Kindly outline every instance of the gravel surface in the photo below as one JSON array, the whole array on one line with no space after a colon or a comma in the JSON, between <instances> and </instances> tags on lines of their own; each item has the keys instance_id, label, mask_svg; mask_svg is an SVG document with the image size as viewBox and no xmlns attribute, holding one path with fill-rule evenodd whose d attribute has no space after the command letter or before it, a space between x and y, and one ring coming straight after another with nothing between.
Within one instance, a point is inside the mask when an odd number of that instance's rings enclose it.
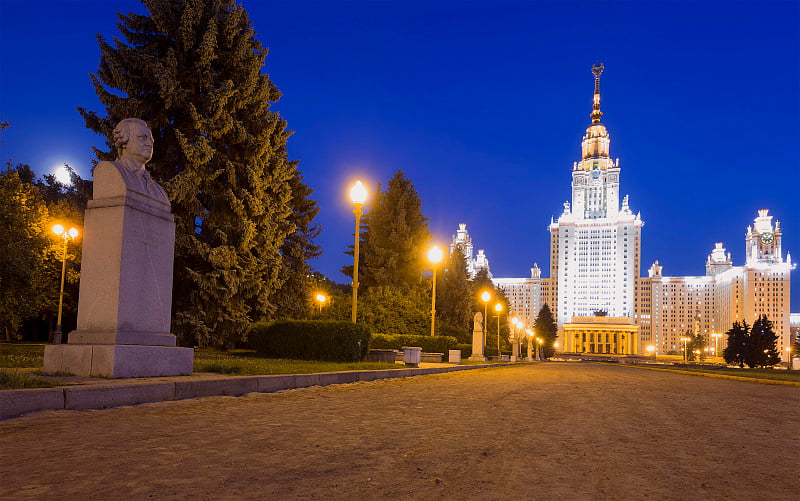
<instances>
[{"instance_id":1,"label":"gravel surface","mask_svg":"<svg viewBox=\"0 0 800 501\"><path fill-rule=\"evenodd\" d=\"M0 423L0 499L370 499L396 497L416 499L748 499L798 499L800 459L800 388L726 380L589 363L548 363L286 391L237 397L214 397L90 411L48 411Z\"/></svg>"}]
</instances>

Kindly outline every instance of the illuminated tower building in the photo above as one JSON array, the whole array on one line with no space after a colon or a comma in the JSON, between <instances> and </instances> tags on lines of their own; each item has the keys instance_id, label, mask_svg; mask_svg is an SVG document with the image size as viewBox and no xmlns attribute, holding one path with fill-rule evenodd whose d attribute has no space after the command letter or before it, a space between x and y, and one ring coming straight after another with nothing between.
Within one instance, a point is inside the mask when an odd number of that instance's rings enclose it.
<instances>
[{"instance_id":1,"label":"illuminated tower building","mask_svg":"<svg viewBox=\"0 0 800 501\"><path fill-rule=\"evenodd\" d=\"M572 317L590 317L597 311L605 311L609 317L627 317L633 320L634 310L634 286L640 270L640 248L642 221L640 215L632 213L625 195L620 207L619 194L620 169L618 158L615 162L609 155L610 138L605 126L601 123L600 98L600 77L604 65L595 65L591 70L596 77L591 122L581 143L582 159L574 164L572 174L572 203L566 202L562 214L548 226L551 234L550 277L556 289L556 313L559 326L571 321Z\"/></svg>"}]
</instances>

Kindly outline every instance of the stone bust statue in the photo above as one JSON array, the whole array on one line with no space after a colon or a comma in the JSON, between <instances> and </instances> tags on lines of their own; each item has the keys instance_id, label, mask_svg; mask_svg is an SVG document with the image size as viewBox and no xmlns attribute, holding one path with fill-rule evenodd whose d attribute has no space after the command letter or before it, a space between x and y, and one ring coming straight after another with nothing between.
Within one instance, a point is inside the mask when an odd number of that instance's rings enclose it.
<instances>
[{"instance_id":1,"label":"stone bust statue","mask_svg":"<svg viewBox=\"0 0 800 501\"><path fill-rule=\"evenodd\" d=\"M142 120L134 118L128 118L119 122L115 128L113 134L118 153L117 159L112 162L105 161L98 164L94 169L94 199L107 198L126 195L129 190L170 206L169 198L161 186L152 180L144 165L152 158L153 150L153 136L146 123Z\"/></svg>"},{"instance_id":2,"label":"stone bust statue","mask_svg":"<svg viewBox=\"0 0 800 501\"><path fill-rule=\"evenodd\" d=\"M482 313L478 312L476 312L473 319L474 325L474 331L481 331L482 333L483 327L483 317Z\"/></svg>"}]
</instances>

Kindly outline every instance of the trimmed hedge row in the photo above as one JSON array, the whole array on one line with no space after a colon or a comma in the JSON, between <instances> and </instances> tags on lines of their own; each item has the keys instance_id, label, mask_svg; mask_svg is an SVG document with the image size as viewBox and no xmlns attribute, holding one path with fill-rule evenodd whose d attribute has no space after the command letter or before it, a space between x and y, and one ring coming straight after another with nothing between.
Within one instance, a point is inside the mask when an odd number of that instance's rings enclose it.
<instances>
[{"instance_id":1,"label":"trimmed hedge row","mask_svg":"<svg viewBox=\"0 0 800 501\"><path fill-rule=\"evenodd\" d=\"M458 349L458 341L455 337L445 336L398 335L378 334L373 334L371 340L370 348L377 349L394 349L401 350L403 346L410 346L421 347L423 352L447 354L449 349Z\"/></svg>"},{"instance_id":2,"label":"trimmed hedge row","mask_svg":"<svg viewBox=\"0 0 800 501\"><path fill-rule=\"evenodd\" d=\"M251 325L248 330L248 344L259 353L267 356L292 359L343 362L357 362L365 358L370 346L370 331L364 326L347 321L293 320L281 320L272 322L258 322Z\"/></svg>"}]
</instances>

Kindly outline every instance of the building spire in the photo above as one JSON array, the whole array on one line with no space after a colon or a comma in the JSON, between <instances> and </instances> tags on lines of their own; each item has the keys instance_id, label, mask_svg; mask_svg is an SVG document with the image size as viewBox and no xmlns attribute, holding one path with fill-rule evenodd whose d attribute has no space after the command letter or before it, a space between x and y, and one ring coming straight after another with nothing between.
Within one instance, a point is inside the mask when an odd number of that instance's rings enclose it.
<instances>
[{"instance_id":1,"label":"building spire","mask_svg":"<svg viewBox=\"0 0 800 501\"><path fill-rule=\"evenodd\" d=\"M600 110L600 76L604 69L604 65L599 62L592 66L592 72L595 77L595 85L593 103L592 114L591 112L592 123L599 123L603 113Z\"/></svg>"}]
</instances>

